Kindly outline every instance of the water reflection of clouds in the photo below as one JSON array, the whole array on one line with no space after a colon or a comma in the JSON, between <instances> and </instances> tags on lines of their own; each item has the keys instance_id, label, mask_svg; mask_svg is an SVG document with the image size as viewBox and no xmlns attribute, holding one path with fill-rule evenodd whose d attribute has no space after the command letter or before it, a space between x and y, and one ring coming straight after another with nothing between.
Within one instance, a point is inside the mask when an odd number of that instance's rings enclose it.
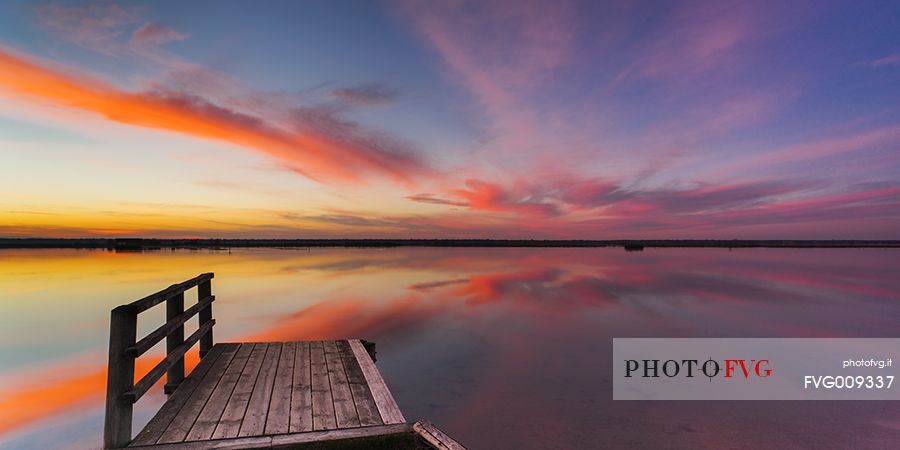
<instances>
[{"instance_id":1,"label":"water reflection of clouds","mask_svg":"<svg viewBox=\"0 0 900 450\"><path fill-rule=\"evenodd\" d=\"M714 418L702 409L675 410L684 405L659 404L663 414L640 404L609 402L609 344L612 337L893 336L900 320L900 281L894 272L900 253L875 250L726 250L668 249L626 254L619 249L396 249L241 250L230 253L162 253L131 255L49 253L18 262L18 273L44 273L49 281L41 290L34 290L35 276L31 274L19 289L61 311L79 306L63 301L73 279L81 286L107 283L117 267L128 266L125 279L111 280L116 289L96 305L104 314L131 290L166 285L196 271L215 271L217 340L291 340L357 337L379 342L379 364L408 416L431 419L473 447L530 446L664 445L669 442L706 447L736 436L747 440L749 427L738 422L741 417L761 422L765 409L745 402L745 412L732 412L726 405L713 406ZM43 362L58 374L50 384L32 385L15 372L1 373L3 379L19 379L18 384L0 386L0 435L52 425L61 410L102 408L103 366L71 365L78 355L69 356ZM859 407L851 418L837 407L804 405L787 408L798 414L813 414L825 421L845 421L855 429L868 429L877 437L898 431L874 424L874 409ZM23 406L58 390L67 394L57 402L23 416ZM774 431L787 444L808 434L777 431L785 426L766 422L758 431ZM898 422L900 409L881 409L890 424ZM815 430L839 440L847 438L833 430ZM101 343L107 330L102 327L92 331ZM786 425L797 421L778 413Z\"/></svg>"}]
</instances>

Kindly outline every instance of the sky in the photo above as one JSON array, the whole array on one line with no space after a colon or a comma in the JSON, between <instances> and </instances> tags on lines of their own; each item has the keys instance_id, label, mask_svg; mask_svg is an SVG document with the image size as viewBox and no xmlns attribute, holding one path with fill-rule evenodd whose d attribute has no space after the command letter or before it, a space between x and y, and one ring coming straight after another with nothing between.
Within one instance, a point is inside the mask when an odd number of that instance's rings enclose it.
<instances>
[{"instance_id":1,"label":"sky","mask_svg":"<svg viewBox=\"0 0 900 450\"><path fill-rule=\"evenodd\" d=\"M63 1L31 2L12 0L0 4L0 237L437 238L545 238L900 239L900 3L888 1L731 2L565 1L207 2Z\"/></svg>"}]
</instances>

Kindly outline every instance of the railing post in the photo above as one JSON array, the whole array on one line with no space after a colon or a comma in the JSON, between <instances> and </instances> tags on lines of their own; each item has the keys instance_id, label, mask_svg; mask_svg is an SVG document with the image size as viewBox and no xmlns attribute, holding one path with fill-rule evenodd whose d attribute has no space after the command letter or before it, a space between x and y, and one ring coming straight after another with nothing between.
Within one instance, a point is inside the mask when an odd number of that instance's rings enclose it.
<instances>
[{"instance_id":1,"label":"railing post","mask_svg":"<svg viewBox=\"0 0 900 450\"><path fill-rule=\"evenodd\" d=\"M173 365L167 371L167 381L164 387L164 391L167 395L173 393L178 386L183 380L185 376L184 359L181 359ZM166 300L166 319L167 323L177 317L184 312L184 294L183 292ZM166 339L166 349L168 355L184 342L184 326L182 325L170 332Z\"/></svg>"},{"instance_id":2,"label":"railing post","mask_svg":"<svg viewBox=\"0 0 900 450\"><path fill-rule=\"evenodd\" d=\"M201 338L200 341L199 353L201 358L205 356L207 352L211 350L213 346L213 331L211 328L210 331ZM211 286L211 280L208 279L198 285L198 301L202 300L212 295ZM202 326L206 323L212 320L212 304L210 304L199 311L199 326Z\"/></svg>"},{"instance_id":3,"label":"railing post","mask_svg":"<svg viewBox=\"0 0 900 450\"><path fill-rule=\"evenodd\" d=\"M124 447L131 442L133 403L125 398L124 394L133 388L134 381L135 359L126 353L126 349L134 345L136 341L137 315L129 306L121 306L112 310L111 314L106 407L104 430L104 448L115 448Z\"/></svg>"}]
</instances>

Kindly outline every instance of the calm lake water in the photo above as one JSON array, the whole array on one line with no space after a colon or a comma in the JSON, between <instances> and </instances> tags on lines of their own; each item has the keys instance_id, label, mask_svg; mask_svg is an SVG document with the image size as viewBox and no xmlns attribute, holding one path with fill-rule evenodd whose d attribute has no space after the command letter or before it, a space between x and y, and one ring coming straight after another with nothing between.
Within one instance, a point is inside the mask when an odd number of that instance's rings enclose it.
<instances>
[{"instance_id":1,"label":"calm lake water","mask_svg":"<svg viewBox=\"0 0 900 450\"><path fill-rule=\"evenodd\" d=\"M378 366L408 419L427 418L472 449L623 448L900 448L900 402L612 402L612 337L900 337L900 249L657 249L628 253L620 249L247 249L228 251L121 253L79 250L0 251L0 448L98 448L101 442L109 309L203 272L215 271L215 340L293 340L358 337L378 342ZM135 431L145 423L164 399L158 388L137 403ZM141 315L140 334L162 324L163 306ZM165 349L160 345L142 365L153 365Z\"/></svg>"}]
</instances>

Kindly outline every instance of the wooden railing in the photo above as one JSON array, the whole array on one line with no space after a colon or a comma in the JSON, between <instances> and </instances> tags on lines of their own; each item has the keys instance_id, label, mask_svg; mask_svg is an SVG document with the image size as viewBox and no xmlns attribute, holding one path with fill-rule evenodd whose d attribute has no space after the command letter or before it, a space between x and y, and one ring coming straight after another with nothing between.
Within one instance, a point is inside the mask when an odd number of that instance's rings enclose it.
<instances>
[{"instance_id":1,"label":"wooden railing","mask_svg":"<svg viewBox=\"0 0 900 450\"><path fill-rule=\"evenodd\" d=\"M172 393L185 378L184 354L199 341L201 359L213 346L212 328L216 322L212 319L212 303L214 299L211 290L212 273L205 273L129 304L116 307L111 313L107 391L104 433L104 448L126 447L131 440L133 406L165 373L166 377L165 393ZM137 315L163 302L166 302L166 323L141 339L137 339ZM138 381L134 381L136 359L162 340L166 339L167 356ZM184 323L199 313L199 328L185 340L184 334ZM197 286L197 303L184 310L184 292Z\"/></svg>"}]
</instances>

